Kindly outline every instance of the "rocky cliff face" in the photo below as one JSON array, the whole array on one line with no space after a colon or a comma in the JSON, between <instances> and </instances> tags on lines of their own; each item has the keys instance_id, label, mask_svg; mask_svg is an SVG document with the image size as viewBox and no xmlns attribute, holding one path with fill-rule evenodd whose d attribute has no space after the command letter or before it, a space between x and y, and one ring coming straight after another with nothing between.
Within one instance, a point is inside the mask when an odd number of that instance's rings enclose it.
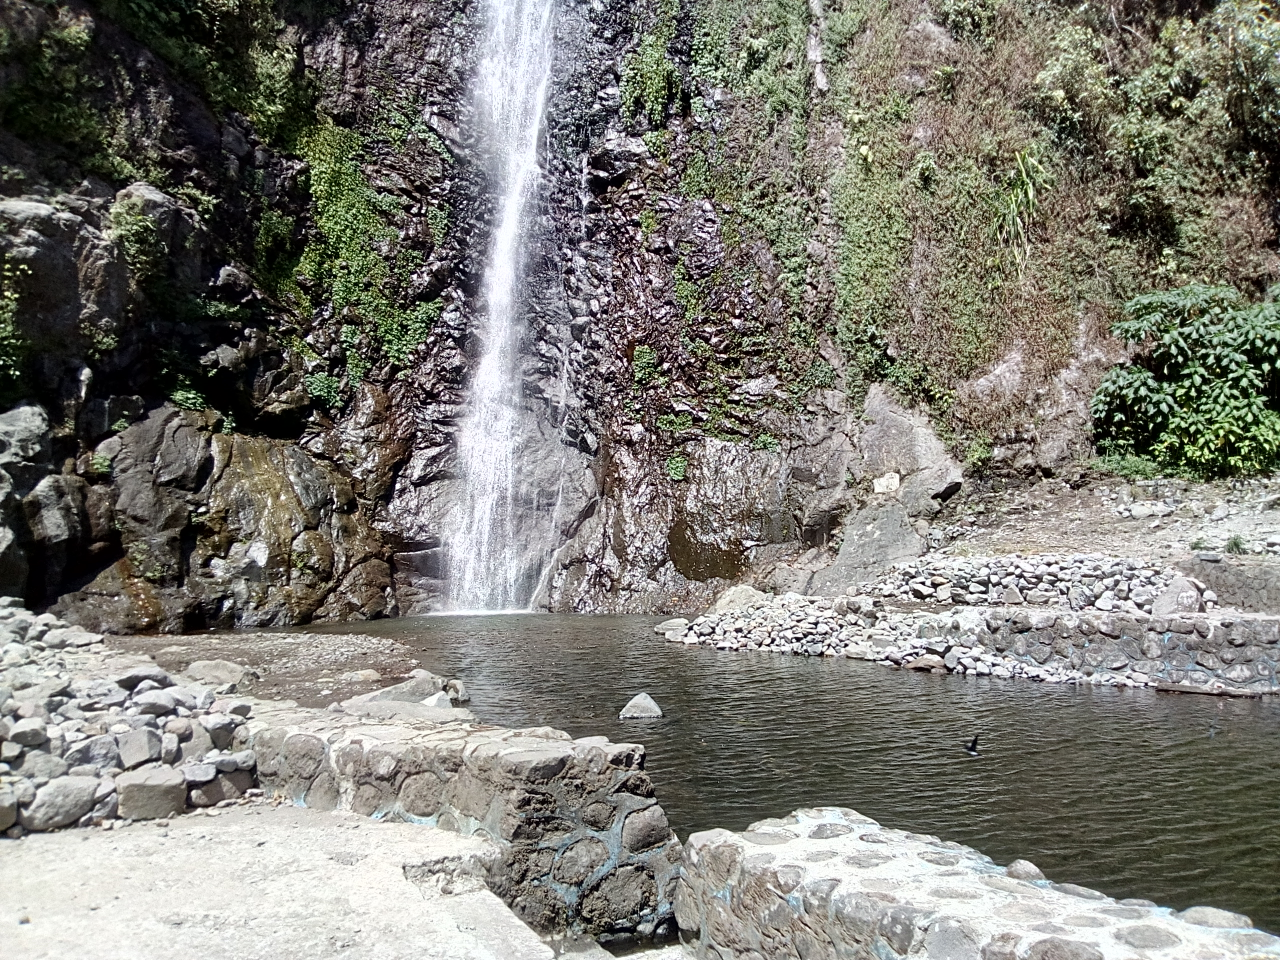
<instances>
[{"instance_id":1,"label":"rocky cliff face","mask_svg":"<svg viewBox=\"0 0 1280 960\"><path fill-rule=\"evenodd\" d=\"M9 412L0 417L0 589L108 631L259 625L423 612L440 603L445 528L466 498L456 477L454 435L478 349L474 310L493 211L468 91L481 24L470 0L240 3L214 13L192 0L154 23L138 15L147 4L5 1L3 11L0 365ZM1026 291L1071 284L1023 262L990 268L988 301L937 306L973 279L946 275L953 194L927 196L967 151L969 68L998 62L1031 27L1006 24L980 43L940 12L909 2L872 16L848 3L783 3L759 10L724 0L561 2L537 228L529 245L521 353L524 437L516 500L528 535L514 544L538 607L555 610L660 612L698 608L727 583L745 579L773 589L835 590L939 538L929 520L961 486L961 460L1014 475L1056 469L1088 450L1086 397L1116 349L1098 332L1107 305L1087 290L1049 303ZM1261 226L1242 261L1260 278L1274 274L1274 229ZM1026 63L1006 83L1030 85ZM976 246L998 241L975 225Z\"/></svg>"}]
</instances>

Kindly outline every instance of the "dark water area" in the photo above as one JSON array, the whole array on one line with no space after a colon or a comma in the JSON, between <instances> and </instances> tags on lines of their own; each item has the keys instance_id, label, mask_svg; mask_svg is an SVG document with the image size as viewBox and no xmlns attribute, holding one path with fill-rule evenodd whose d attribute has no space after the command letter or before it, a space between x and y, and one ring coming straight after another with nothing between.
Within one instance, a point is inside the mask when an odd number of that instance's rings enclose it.
<instances>
[{"instance_id":1,"label":"dark water area","mask_svg":"<svg viewBox=\"0 0 1280 960\"><path fill-rule=\"evenodd\" d=\"M668 643L652 633L653 618L504 615L418 618L370 623L361 629L413 647L425 668L465 680L480 719L505 726L551 725L576 736L599 735L646 745L648 771L678 835L718 826L738 830L755 820L812 805L847 805L890 826L969 844L1004 864L1020 856L1038 864L1051 879L1089 885L1116 897L1145 897L1176 908L1206 904L1249 914L1259 927L1280 932L1280 700L1240 700L908 673L858 661L722 652ZM619 721L616 715L631 696L649 692L667 713L660 721ZM981 737L981 757L969 757L962 747L974 734Z\"/></svg>"}]
</instances>

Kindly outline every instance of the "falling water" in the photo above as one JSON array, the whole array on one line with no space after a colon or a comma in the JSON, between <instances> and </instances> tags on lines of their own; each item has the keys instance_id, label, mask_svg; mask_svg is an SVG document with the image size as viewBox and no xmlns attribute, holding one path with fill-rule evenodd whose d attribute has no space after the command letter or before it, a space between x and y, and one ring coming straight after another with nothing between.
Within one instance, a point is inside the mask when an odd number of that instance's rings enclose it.
<instances>
[{"instance_id":1,"label":"falling water","mask_svg":"<svg viewBox=\"0 0 1280 960\"><path fill-rule=\"evenodd\" d=\"M511 547L516 530L514 494L517 448L521 418L518 362L520 289L527 223L539 180L538 151L550 65L554 0L482 0L486 33L476 81L476 109L482 149L497 202L495 223L483 280L479 328L483 349L472 380L469 406L457 434L459 470L464 492L462 516L448 539L448 600L454 610L506 610L528 605L517 554Z\"/></svg>"}]
</instances>

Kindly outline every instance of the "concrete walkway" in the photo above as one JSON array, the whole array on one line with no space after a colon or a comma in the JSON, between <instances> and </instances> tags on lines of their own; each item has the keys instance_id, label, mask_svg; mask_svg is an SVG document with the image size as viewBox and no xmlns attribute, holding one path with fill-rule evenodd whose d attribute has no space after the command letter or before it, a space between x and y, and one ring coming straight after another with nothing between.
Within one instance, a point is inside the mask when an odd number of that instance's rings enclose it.
<instances>
[{"instance_id":1,"label":"concrete walkway","mask_svg":"<svg viewBox=\"0 0 1280 960\"><path fill-rule=\"evenodd\" d=\"M35 835L4 844L0 862L0 955L15 960L190 960L239 960L341 957L345 960L550 960L552 951L475 877L494 851L485 842L415 825L377 822L351 814L334 814L265 804L221 810L218 817L191 816L110 830L75 830Z\"/></svg>"}]
</instances>

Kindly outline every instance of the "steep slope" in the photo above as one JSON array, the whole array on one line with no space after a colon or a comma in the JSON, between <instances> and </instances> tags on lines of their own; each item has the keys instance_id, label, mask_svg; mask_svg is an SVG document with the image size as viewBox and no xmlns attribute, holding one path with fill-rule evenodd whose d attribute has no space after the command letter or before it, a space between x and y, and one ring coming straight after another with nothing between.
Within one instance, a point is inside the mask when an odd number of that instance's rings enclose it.
<instances>
[{"instance_id":1,"label":"steep slope","mask_svg":"<svg viewBox=\"0 0 1280 960\"><path fill-rule=\"evenodd\" d=\"M1062 470L1091 451L1087 401L1104 370L1124 354L1106 331L1129 296L1195 279L1232 283L1256 299L1277 281L1275 158L1280 143L1278 29L1269 6L1059 5L1024 0L873 3L835 0L564 0L559 9L539 225L530 243L521 353L524 438L515 500L526 517L565 517L558 541L521 533L510 543L539 606L568 610L674 610L694 607L737 578L777 588L836 589L886 559L914 554L944 535L928 521L968 476L1015 478ZM4 0L0 105L5 263L0 308L0 400L29 403L0 417L5 527L0 539L0 588L106 627L179 629L424 611L440 603L446 520L466 496L457 479L455 434L479 345L474 310L493 212L469 97L480 26L478 4L301 0L46 2Z\"/></svg>"}]
</instances>

